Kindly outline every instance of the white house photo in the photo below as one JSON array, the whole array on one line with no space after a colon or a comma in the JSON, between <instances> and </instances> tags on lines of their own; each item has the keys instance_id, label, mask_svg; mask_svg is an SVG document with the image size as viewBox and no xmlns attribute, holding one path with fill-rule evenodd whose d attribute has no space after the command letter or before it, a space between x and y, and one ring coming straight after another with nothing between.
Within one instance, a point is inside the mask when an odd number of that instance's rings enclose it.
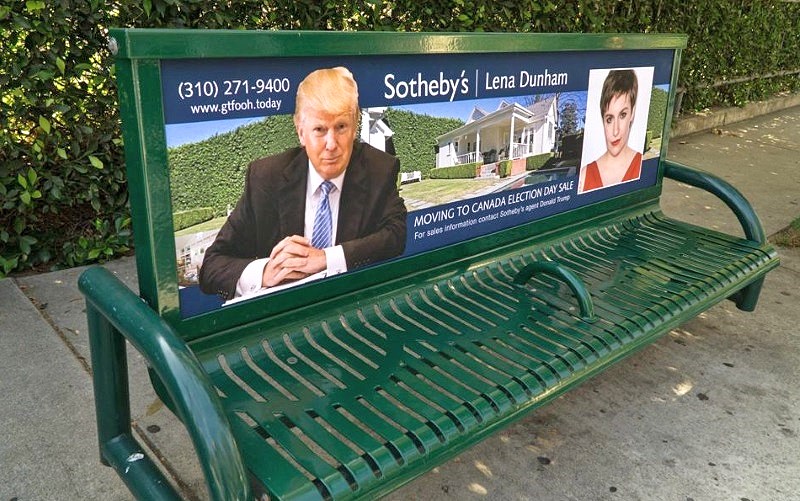
<instances>
[{"instance_id":1,"label":"white house photo","mask_svg":"<svg viewBox=\"0 0 800 501\"><path fill-rule=\"evenodd\" d=\"M488 165L497 162L508 159L521 162L527 157L552 151L555 145L558 116L558 96L550 96L527 106L514 102L502 101L496 110L488 112L478 107L474 108L466 124L437 138L438 147L436 167L446 167L468 163L482 162Z\"/></svg>"}]
</instances>

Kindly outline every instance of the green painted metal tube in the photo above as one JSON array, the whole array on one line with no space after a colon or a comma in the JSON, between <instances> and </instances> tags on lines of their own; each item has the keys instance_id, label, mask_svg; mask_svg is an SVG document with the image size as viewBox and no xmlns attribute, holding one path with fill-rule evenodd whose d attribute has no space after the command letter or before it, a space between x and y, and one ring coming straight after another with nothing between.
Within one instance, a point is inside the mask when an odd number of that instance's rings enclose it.
<instances>
[{"instance_id":1,"label":"green painted metal tube","mask_svg":"<svg viewBox=\"0 0 800 501\"><path fill-rule=\"evenodd\" d=\"M131 434L131 420L127 361L125 340L95 307L87 303L87 318L89 334L97 428L101 462L109 466L109 461L105 456L104 446L119 435Z\"/></svg>"},{"instance_id":2,"label":"green painted metal tube","mask_svg":"<svg viewBox=\"0 0 800 501\"><path fill-rule=\"evenodd\" d=\"M753 208L743 195L734 187L724 180L710 173L691 168L673 161L665 161L664 175L668 178L708 191L719 198L733 211L743 228L746 238L761 244L766 243L766 236L760 221Z\"/></svg>"},{"instance_id":3,"label":"green painted metal tube","mask_svg":"<svg viewBox=\"0 0 800 501\"><path fill-rule=\"evenodd\" d=\"M564 281L569 287L575 295L578 301L582 320L591 323L596 321L592 299L587 289L579 277L567 268L560 264L552 261L536 261L525 266L514 278L514 283L518 285L524 285L535 273L543 273L551 275Z\"/></svg>"},{"instance_id":4,"label":"green painted metal tube","mask_svg":"<svg viewBox=\"0 0 800 501\"><path fill-rule=\"evenodd\" d=\"M760 220L751 205L740 191L724 180L710 173L691 168L673 161L666 161L664 175L668 178L700 188L718 197L732 210L742 226L746 238L764 246L767 242L766 235ZM755 310L763 283L763 277L738 291L729 298L733 301L740 310L749 312Z\"/></svg>"},{"instance_id":5,"label":"green painted metal tube","mask_svg":"<svg viewBox=\"0 0 800 501\"><path fill-rule=\"evenodd\" d=\"M193 353L164 320L111 273L103 268L94 267L84 271L79 280L79 287L86 297L89 307L99 313L141 353L164 384L179 416L190 435L204 473L210 498L221 501L250 499L249 484L241 455L222 407L210 382ZM112 395L110 404L100 403L97 408L108 410L108 405L119 405L119 396ZM112 423L105 432L120 426L119 421L125 416L123 411L119 416L110 419ZM97 378L110 377L120 371L120 367L114 367L109 374L99 374ZM109 398L110 388L105 388L101 393L101 398ZM147 482L147 476L136 476L136 482ZM107 452L108 443L101 445L102 453ZM113 463L116 459L106 455L106 459ZM101 416L98 421L110 421ZM96 368L109 370L102 365Z\"/></svg>"},{"instance_id":6,"label":"green painted metal tube","mask_svg":"<svg viewBox=\"0 0 800 501\"><path fill-rule=\"evenodd\" d=\"M121 435L106 443L104 447L104 455L120 476L137 499L152 501L180 500L181 498L172 487L162 473L150 459L131 435Z\"/></svg>"},{"instance_id":7,"label":"green painted metal tube","mask_svg":"<svg viewBox=\"0 0 800 501\"><path fill-rule=\"evenodd\" d=\"M754 311L757 305L758 300L764 281L763 277L748 285L733 295L729 299L731 300L736 304L737 308L743 311L750 312Z\"/></svg>"},{"instance_id":8,"label":"green painted metal tube","mask_svg":"<svg viewBox=\"0 0 800 501\"><path fill-rule=\"evenodd\" d=\"M416 53L505 52L630 49L677 49L686 47L688 36L672 33L624 34L620 33L602 34L574 33L545 34L531 33L510 34L488 33L467 33L373 32L291 31L151 29L126 29L112 28L110 48L117 58L138 59L195 58L229 57L236 55L255 57L348 54L412 54Z\"/></svg>"}]
</instances>

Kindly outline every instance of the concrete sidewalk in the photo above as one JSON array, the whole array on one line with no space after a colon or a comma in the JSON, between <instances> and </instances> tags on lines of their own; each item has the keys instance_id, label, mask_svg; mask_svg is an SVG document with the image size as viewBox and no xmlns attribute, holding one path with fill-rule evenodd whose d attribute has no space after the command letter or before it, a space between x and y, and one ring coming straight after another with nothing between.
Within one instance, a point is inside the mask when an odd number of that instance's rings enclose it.
<instances>
[{"instance_id":1,"label":"concrete sidewalk","mask_svg":"<svg viewBox=\"0 0 800 501\"><path fill-rule=\"evenodd\" d=\"M758 310L751 315L737 311L729 301L719 305L649 347L394 494L388 499L539 499L544 500L625 499L705 500L730 499L800 499L800 340L795 334L799 319L800 250L780 249L782 266L768 276ZM78 268L0 281L0 500L89 499L131 499L118 476L98 462L86 321L83 300L75 284L82 269ZM755 206L768 234L776 233L800 213L800 106L771 114L671 140L669 158L719 175L737 186ZM141 357L130 351L131 390L135 430L151 449L188 499L206 498L200 472L182 425L158 401L149 384ZM663 208L671 216L741 235L736 218L716 199L688 186L667 182ZM106 265L135 290L135 263L130 257Z\"/></svg>"}]
</instances>

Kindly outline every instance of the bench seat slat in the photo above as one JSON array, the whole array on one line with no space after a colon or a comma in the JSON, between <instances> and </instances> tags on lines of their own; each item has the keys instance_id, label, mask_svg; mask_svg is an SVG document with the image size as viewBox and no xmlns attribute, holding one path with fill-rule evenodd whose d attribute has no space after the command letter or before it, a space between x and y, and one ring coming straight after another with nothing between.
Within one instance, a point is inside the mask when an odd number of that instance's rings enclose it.
<instances>
[{"instance_id":1,"label":"bench seat slat","mask_svg":"<svg viewBox=\"0 0 800 501\"><path fill-rule=\"evenodd\" d=\"M285 413L254 413L249 414L249 418L256 420L258 432L265 434L263 438L273 440L275 449L282 448L295 464L299 465L332 492L343 492L347 490L349 484L343 472L343 467L336 468L325 460L330 457L330 452L321 448L308 439L309 431L308 425L301 427L292 420L295 419L301 423L298 413L291 416Z\"/></svg>"},{"instance_id":2,"label":"bench seat slat","mask_svg":"<svg viewBox=\"0 0 800 501\"><path fill-rule=\"evenodd\" d=\"M494 381L490 379L492 374L482 374L484 368L476 364L473 359L466 355L460 350L454 348L458 341L454 340L452 344L448 342L436 347L439 351L432 351L429 347L424 354L426 361L433 364L432 369L445 375L452 381L463 383L464 387L474 392L488 401L494 412L503 412L513 406L512 394L519 394L520 390L513 392L506 388L499 386L500 380ZM428 342L427 346L431 346Z\"/></svg>"},{"instance_id":3,"label":"bench seat slat","mask_svg":"<svg viewBox=\"0 0 800 501\"><path fill-rule=\"evenodd\" d=\"M318 363L332 363L341 368L342 376L347 378L354 377L360 380L365 378L364 374L374 370L378 363L355 350L351 350L349 346L340 341L335 341L337 332L333 331L326 322L316 327L310 327L304 335L315 351L314 360Z\"/></svg>"},{"instance_id":4,"label":"bench seat slat","mask_svg":"<svg viewBox=\"0 0 800 501\"><path fill-rule=\"evenodd\" d=\"M441 442L434 424L427 421L419 415L413 415L405 405L397 405L396 401L387 397L385 385L373 389L357 399L360 405L367 408L381 418L388 421L394 426L400 426L400 431L411 437L422 454L436 448Z\"/></svg>"},{"instance_id":5,"label":"bench seat slat","mask_svg":"<svg viewBox=\"0 0 800 501\"><path fill-rule=\"evenodd\" d=\"M482 359L496 370L500 371L516 381L528 395L535 394L545 389L548 385L547 381L556 376L554 370L547 364L526 353L526 356L532 359L533 363L527 366L523 364L518 353L512 351L499 341L499 337L495 336L475 343L472 355ZM507 340L511 332L506 332L502 339ZM518 395L515 400L524 397ZM527 372L520 373L520 368ZM532 364L534 369L529 368Z\"/></svg>"},{"instance_id":6,"label":"bench seat slat","mask_svg":"<svg viewBox=\"0 0 800 501\"><path fill-rule=\"evenodd\" d=\"M235 424L254 478L268 473L271 493L279 497L291 491L338 499L368 493L378 478L390 475L404 476L424 456L434 457L459 442L466 446L492 426L547 398L560 388L624 356L630 349L644 344L643 337L662 333L700 302L723 298L726 290L740 287L747 276L768 271L776 257L753 243L673 221L660 214L648 213L565 239L395 295L328 318L313 319L260 335L237 352L200 354ZM523 267L537 260L553 260L569 268L583 280L591 295L598 320L592 324L580 318L570 289L550 275L535 275L523 286L513 285L513 278ZM272 467L278 467L283 478L276 484Z\"/></svg>"},{"instance_id":7,"label":"bench seat slat","mask_svg":"<svg viewBox=\"0 0 800 501\"><path fill-rule=\"evenodd\" d=\"M365 457L383 474L388 474L402 465L402 456L394 445L381 437L376 432L367 433L333 406L328 408L320 409L320 417L334 430L364 452Z\"/></svg>"},{"instance_id":8,"label":"bench seat slat","mask_svg":"<svg viewBox=\"0 0 800 501\"><path fill-rule=\"evenodd\" d=\"M310 416L308 411L303 411L286 412L286 420L302 432L313 445L310 447L318 456L322 450L326 457L325 461L329 463L335 461L342 465L350 477L349 483L362 484L374 476L373 469L360 453L353 449L352 446L339 437Z\"/></svg>"},{"instance_id":9,"label":"bench seat slat","mask_svg":"<svg viewBox=\"0 0 800 501\"><path fill-rule=\"evenodd\" d=\"M395 382L407 391L412 393L428 405L441 413L446 414L451 418L458 429L462 431L467 428L470 428L478 424L478 417L466 405L460 405L462 402L452 398L442 392L436 391L429 385L404 368L395 374Z\"/></svg>"},{"instance_id":10,"label":"bench seat slat","mask_svg":"<svg viewBox=\"0 0 800 501\"><path fill-rule=\"evenodd\" d=\"M417 377L433 387L435 385L434 391L438 391L457 400L475 416L478 424L494 416L493 403L488 397L468 386L462 380L450 379L447 374L440 371L422 361L411 357L405 361L405 366Z\"/></svg>"},{"instance_id":11,"label":"bench seat slat","mask_svg":"<svg viewBox=\"0 0 800 501\"><path fill-rule=\"evenodd\" d=\"M414 392L409 391L397 382L393 375L391 383L383 386L379 394L390 401L401 414L411 414L416 419L420 420L433 430L439 440L443 442L454 436L460 430L457 421L449 414L437 409L418 397Z\"/></svg>"},{"instance_id":12,"label":"bench seat slat","mask_svg":"<svg viewBox=\"0 0 800 501\"><path fill-rule=\"evenodd\" d=\"M387 396L399 403L397 406L407 407L432 427L435 428L436 435L442 440L453 436L465 427L450 413L445 412L443 408L433 405L428 401L421 399L415 391L409 391L408 386L400 382L396 375L391 376L391 384L387 384L383 388Z\"/></svg>"},{"instance_id":13,"label":"bench seat slat","mask_svg":"<svg viewBox=\"0 0 800 501\"><path fill-rule=\"evenodd\" d=\"M242 455L253 481L255 496L268 493L263 486L263 482L269 483L271 492L279 492L282 496L306 500L320 500L324 497L312 480L298 470L298 467L266 443L264 437L242 419L246 416L232 415L230 419L231 427L238 441Z\"/></svg>"},{"instance_id":14,"label":"bench seat slat","mask_svg":"<svg viewBox=\"0 0 800 501\"><path fill-rule=\"evenodd\" d=\"M461 340L448 349L448 353L455 354L460 363L470 364L470 368L480 375L491 381L495 388L494 393L501 392L506 396L508 405L512 407L528 399L528 387L520 377L511 377L512 374L520 375L520 368L513 367L511 363L490 352L486 346L491 344L489 340L478 342ZM500 412L504 412L508 409L504 406L499 408Z\"/></svg>"},{"instance_id":15,"label":"bench seat slat","mask_svg":"<svg viewBox=\"0 0 800 501\"><path fill-rule=\"evenodd\" d=\"M595 356L601 356L609 350L619 346L619 341L613 333L603 330L601 335L600 331L593 334L575 327L557 313L551 316L547 316L537 315L528 317L530 321L540 326L548 335L555 334L566 337L585 346L593 352ZM598 321L598 327L603 328L602 324Z\"/></svg>"},{"instance_id":16,"label":"bench seat slat","mask_svg":"<svg viewBox=\"0 0 800 501\"><path fill-rule=\"evenodd\" d=\"M357 399L353 398L336 403L336 410L353 422L362 429L361 433L365 433L365 428L382 438L387 447L402 459L402 463L406 464L421 454L415 438L404 433L360 403Z\"/></svg>"}]
</instances>

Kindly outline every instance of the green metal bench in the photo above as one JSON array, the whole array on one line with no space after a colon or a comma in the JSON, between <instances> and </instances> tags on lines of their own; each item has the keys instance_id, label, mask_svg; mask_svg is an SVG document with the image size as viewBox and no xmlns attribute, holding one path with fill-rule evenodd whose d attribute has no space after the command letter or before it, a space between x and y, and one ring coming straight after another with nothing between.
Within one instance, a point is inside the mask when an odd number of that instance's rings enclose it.
<instances>
[{"instance_id":1,"label":"green metal bench","mask_svg":"<svg viewBox=\"0 0 800 501\"><path fill-rule=\"evenodd\" d=\"M90 268L79 280L87 301L101 461L114 467L138 499L177 498L176 491L133 437L127 387L126 340L148 361L155 390L187 427L202 468L211 499L248 499L264 495L278 499L331 499L374 498L398 488L728 297L743 311L754 310L765 273L779 264L752 209L740 193L720 179L665 160L680 57L686 38L672 35L550 35L212 32L142 30L111 30L115 46L140 287L138 296L102 267ZM423 75L429 59L446 75L451 65L473 65L462 75L475 76L483 90L490 86L488 61L504 60L536 62L566 61L564 72L574 81L584 68L644 67L654 57L654 86L666 91L661 147L643 163L641 179L587 195L574 192L577 174L534 186L562 186L570 196L551 203L514 205L508 196L530 189L526 185L456 203L475 215L475 223L465 216L454 241L434 240L442 226L425 226L424 210L408 212L408 243L404 255L383 263L228 306L206 305L193 287L179 287L169 149L165 136L173 90L186 82L171 80L172 62L187 63L201 93L214 94L213 84L238 77L227 68L217 75L210 68L251 59L288 65L360 64L381 77L405 58ZM668 218L658 207L664 177L702 188L720 197L740 219L744 239ZM540 91L561 96L587 85L560 82L562 89ZM479 214L505 196L502 209ZM383 88L383 77L372 86Z\"/></svg>"}]
</instances>

